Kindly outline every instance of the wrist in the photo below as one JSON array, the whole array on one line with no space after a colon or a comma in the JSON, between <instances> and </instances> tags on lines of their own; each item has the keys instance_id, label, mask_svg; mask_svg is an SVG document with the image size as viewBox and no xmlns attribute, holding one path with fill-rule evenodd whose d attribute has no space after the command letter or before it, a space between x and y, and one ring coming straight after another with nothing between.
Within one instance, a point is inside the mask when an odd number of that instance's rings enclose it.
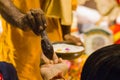
<instances>
[{"instance_id":1,"label":"wrist","mask_svg":"<svg viewBox=\"0 0 120 80\"><path fill-rule=\"evenodd\" d=\"M71 29L70 25L61 25L62 27L62 34L64 41L65 39L65 35L70 35L70 27Z\"/></svg>"},{"instance_id":2,"label":"wrist","mask_svg":"<svg viewBox=\"0 0 120 80\"><path fill-rule=\"evenodd\" d=\"M18 27L22 29L25 29L23 28L28 25L26 24L27 22L25 15L26 14L20 14L19 18L18 16L16 20L15 18L15 21Z\"/></svg>"}]
</instances>

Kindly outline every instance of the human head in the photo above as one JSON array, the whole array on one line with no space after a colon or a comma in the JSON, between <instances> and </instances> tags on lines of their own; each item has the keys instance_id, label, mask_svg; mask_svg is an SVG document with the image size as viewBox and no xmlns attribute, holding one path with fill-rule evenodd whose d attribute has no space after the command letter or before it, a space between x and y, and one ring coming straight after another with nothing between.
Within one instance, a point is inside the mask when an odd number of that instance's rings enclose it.
<instances>
[{"instance_id":1,"label":"human head","mask_svg":"<svg viewBox=\"0 0 120 80\"><path fill-rule=\"evenodd\" d=\"M89 56L84 65L83 68L81 76L81 80L119 80L120 78L120 44L112 44L114 45L107 46L100 49L94 52Z\"/></svg>"},{"instance_id":2,"label":"human head","mask_svg":"<svg viewBox=\"0 0 120 80\"><path fill-rule=\"evenodd\" d=\"M3 80L18 80L17 72L16 71L13 65L9 63L5 62L0 62L0 73L3 78Z\"/></svg>"}]
</instances>

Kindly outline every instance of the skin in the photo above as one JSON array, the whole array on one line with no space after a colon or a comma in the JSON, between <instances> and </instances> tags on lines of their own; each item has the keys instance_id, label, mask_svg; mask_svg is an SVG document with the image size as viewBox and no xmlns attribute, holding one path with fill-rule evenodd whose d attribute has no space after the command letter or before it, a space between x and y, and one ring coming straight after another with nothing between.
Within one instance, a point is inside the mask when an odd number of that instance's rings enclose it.
<instances>
[{"instance_id":1,"label":"skin","mask_svg":"<svg viewBox=\"0 0 120 80\"><path fill-rule=\"evenodd\" d=\"M83 45L82 41L77 37L74 36L70 34L71 31L70 30L71 26L69 25L61 25L62 29L63 37L64 40L75 44L78 45Z\"/></svg>"},{"instance_id":2,"label":"skin","mask_svg":"<svg viewBox=\"0 0 120 80\"><path fill-rule=\"evenodd\" d=\"M11 0L0 0L0 6L1 4L0 8L0 12L1 14L6 20L7 21L13 25L17 26L23 30L27 30L32 29L33 31L36 35L40 35L40 32L44 30L45 30L46 26L47 26L46 24L46 20L44 14L44 12L40 9L32 10L32 9L26 13L19 12L21 11L15 7ZM70 35L70 25L60 25L62 26L63 38L64 40L73 42L74 43L78 45L81 45L82 43L80 39L74 36ZM66 36L67 34L67 38Z\"/></svg>"},{"instance_id":3,"label":"skin","mask_svg":"<svg viewBox=\"0 0 120 80\"><path fill-rule=\"evenodd\" d=\"M46 19L42 10L40 9L32 9L26 13L22 13L20 10L15 7L11 0L0 0L0 13L4 19L12 25L14 25L25 31L29 29L31 29L36 35L40 35L41 31L45 30L46 26ZM53 59L54 60L50 60L43 54L42 53L42 57L41 57L45 63L46 64L42 65L41 69L39 70L41 70L41 74L44 74L43 78L44 77L48 77L46 75L48 74L46 73L45 73L48 69L50 73L51 71L51 70L54 66L55 68L57 64L63 64L64 61L60 58L57 57L55 53L54 52ZM53 78L59 75L59 78L62 78L62 73L65 72L61 69L57 68L56 67L57 71L56 73L58 74L52 76L51 78ZM62 66L64 65L60 65L58 66L63 67L67 65ZM47 68L46 66L47 64Z\"/></svg>"},{"instance_id":4,"label":"skin","mask_svg":"<svg viewBox=\"0 0 120 80\"><path fill-rule=\"evenodd\" d=\"M7 21L11 24L17 26L23 30L25 30L29 29L33 30L33 31L36 35L40 35L40 32L44 30L46 27L46 21L43 11L40 9L34 9L34 10L32 9L26 13L19 12L21 11L15 7L11 0L0 0L0 6L1 4L0 8L0 12L2 16Z\"/></svg>"},{"instance_id":5,"label":"skin","mask_svg":"<svg viewBox=\"0 0 120 80\"><path fill-rule=\"evenodd\" d=\"M66 80L64 78L64 74L67 72L68 68L68 67L65 62L65 61L61 59L63 58L58 58L56 54L54 52L53 59L54 60L49 60L47 57L42 54L42 58L44 62L45 61L46 64L42 65L41 68L41 75L42 75L44 80L57 80L55 79Z\"/></svg>"}]
</instances>

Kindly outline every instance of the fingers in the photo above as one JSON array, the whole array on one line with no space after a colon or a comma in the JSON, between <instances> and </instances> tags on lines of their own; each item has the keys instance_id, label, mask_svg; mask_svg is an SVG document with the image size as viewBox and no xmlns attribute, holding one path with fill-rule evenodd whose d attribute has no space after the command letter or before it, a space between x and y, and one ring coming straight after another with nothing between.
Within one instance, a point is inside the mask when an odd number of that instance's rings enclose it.
<instances>
[{"instance_id":1,"label":"fingers","mask_svg":"<svg viewBox=\"0 0 120 80\"><path fill-rule=\"evenodd\" d=\"M43 14L42 18L43 26L46 28L47 25L46 22L47 24L45 16Z\"/></svg>"},{"instance_id":2,"label":"fingers","mask_svg":"<svg viewBox=\"0 0 120 80\"><path fill-rule=\"evenodd\" d=\"M82 43L80 39L72 35L68 34L66 34L65 37L66 41L68 41L76 44L77 45L82 45Z\"/></svg>"},{"instance_id":3,"label":"fingers","mask_svg":"<svg viewBox=\"0 0 120 80\"><path fill-rule=\"evenodd\" d=\"M45 64L54 63L52 62L42 53L41 56L42 61L43 60Z\"/></svg>"},{"instance_id":4,"label":"fingers","mask_svg":"<svg viewBox=\"0 0 120 80\"><path fill-rule=\"evenodd\" d=\"M46 19L44 15L44 12L40 9L38 9L34 10L32 9L30 10L36 21L37 26L43 26L41 28L42 30L46 28Z\"/></svg>"},{"instance_id":5,"label":"fingers","mask_svg":"<svg viewBox=\"0 0 120 80\"><path fill-rule=\"evenodd\" d=\"M26 18L27 16L28 21L29 19L28 24L31 25L29 26L34 28L34 26L36 26L35 20L33 16L32 17L31 12L28 12Z\"/></svg>"},{"instance_id":6,"label":"fingers","mask_svg":"<svg viewBox=\"0 0 120 80\"><path fill-rule=\"evenodd\" d=\"M71 36L71 40L74 42L75 42L76 45L82 45L82 43L80 39L74 36Z\"/></svg>"},{"instance_id":7,"label":"fingers","mask_svg":"<svg viewBox=\"0 0 120 80\"><path fill-rule=\"evenodd\" d=\"M58 57L55 52L53 55L53 60L56 65L59 61Z\"/></svg>"},{"instance_id":8,"label":"fingers","mask_svg":"<svg viewBox=\"0 0 120 80\"><path fill-rule=\"evenodd\" d=\"M42 19L42 15L39 11L35 10L30 10L35 19L37 27L38 26L43 26L44 23L43 23Z\"/></svg>"},{"instance_id":9,"label":"fingers","mask_svg":"<svg viewBox=\"0 0 120 80\"><path fill-rule=\"evenodd\" d=\"M47 26L46 23L46 19L44 13L41 9L31 9L27 14L27 18L29 23L27 24L31 26L30 27L33 31L35 34L40 35L40 32L44 30L45 30L46 26Z\"/></svg>"},{"instance_id":10,"label":"fingers","mask_svg":"<svg viewBox=\"0 0 120 80\"><path fill-rule=\"evenodd\" d=\"M63 59L61 58L57 58L59 57L55 54L57 53L54 53L53 58L53 60L49 60L42 52L41 59L45 62L43 63L49 64L53 64L62 63L63 61Z\"/></svg>"},{"instance_id":11,"label":"fingers","mask_svg":"<svg viewBox=\"0 0 120 80\"><path fill-rule=\"evenodd\" d=\"M39 32L37 26L36 28L37 24L35 18L32 14L33 13L29 11L27 14L28 24L29 25L31 26L29 26L33 31L34 33L38 35Z\"/></svg>"},{"instance_id":12,"label":"fingers","mask_svg":"<svg viewBox=\"0 0 120 80\"><path fill-rule=\"evenodd\" d=\"M55 60L49 60L42 52L41 58L44 62L46 64L53 64L58 62L59 61L55 62Z\"/></svg>"},{"instance_id":13,"label":"fingers","mask_svg":"<svg viewBox=\"0 0 120 80\"><path fill-rule=\"evenodd\" d=\"M58 58L58 57L56 53L54 53L53 58L53 63L55 64L64 62L63 61L63 59L62 58Z\"/></svg>"},{"instance_id":14,"label":"fingers","mask_svg":"<svg viewBox=\"0 0 120 80\"><path fill-rule=\"evenodd\" d=\"M59 58L58 62L61 63L63 62L63 59L61 58Z\"/></svg>"}]
</instances>

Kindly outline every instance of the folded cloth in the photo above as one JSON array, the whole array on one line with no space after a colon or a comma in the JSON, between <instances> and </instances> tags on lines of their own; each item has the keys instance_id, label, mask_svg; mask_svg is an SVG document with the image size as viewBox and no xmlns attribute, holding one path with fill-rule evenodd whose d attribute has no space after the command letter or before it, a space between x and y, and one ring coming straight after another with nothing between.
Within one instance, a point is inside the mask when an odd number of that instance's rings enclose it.
<instances>
[{"instance_id":1,"label":"folded cloth","mask_svg":"<svg viewBox=\"0 0 120 80\"><path fill-rule=\"evenodd\" d=\"M5 62L0 62L0 73L2 77L2 79L0 79L1 80L18 80L17 72L16 71L13 65L9 63Z\"/></svg>"}]
</instances>

